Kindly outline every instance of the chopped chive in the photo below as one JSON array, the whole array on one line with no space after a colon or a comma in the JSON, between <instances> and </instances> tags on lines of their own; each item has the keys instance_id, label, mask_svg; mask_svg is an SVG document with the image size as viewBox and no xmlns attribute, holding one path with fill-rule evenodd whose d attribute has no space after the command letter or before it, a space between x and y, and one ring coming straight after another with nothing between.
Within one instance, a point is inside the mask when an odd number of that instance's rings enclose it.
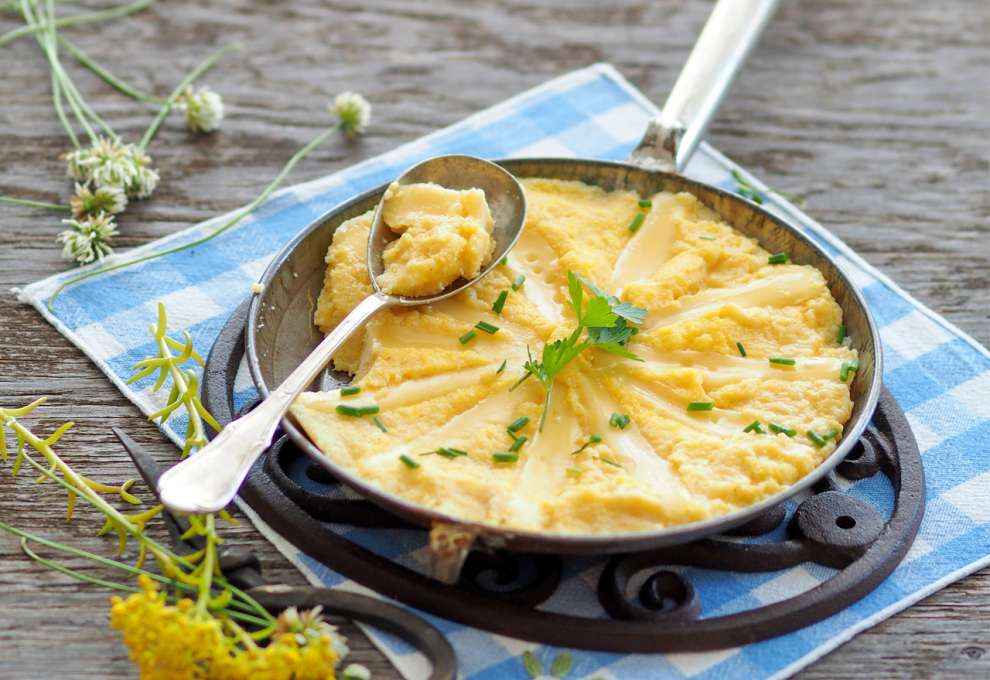
<instances>
[{"instance_id":1,"label":"chopped chive","mask_svg":"<svg viewBox=\"0 0 990 680\"><path fill-rule=\"evenodd\" d=\"M480 321L476 323L475 328L483 331L489 334L493 334L498 333L499 327L484 321Z\"/></svg>"},{"instance_id":2,"label":"chopped chive","mask_svg":"<svg viewBox=\"0 0 990 680\"><path fill-rule=\"evenodd\" d=\"M843 382L847 382L851 372L856 372L859 368L859 364L858 360L854 360L850 361L846 361L842 363L840 371L840 380Z\"/></svg>"},{"instance_id":3,"label":"chopped chive","mask_svg":"<svg viewBox=\"0 0 990 680\"><path fill-rule=\"evenodd\" d=\"M504 266L508 264L508 259L506 254L500 261L500 265Z\"/></svg>"},{"instance_id":4,"label":"chopped chive","mask_svg":"<svg viewBox=\"0 0 990 680\"><path fill-rule=\"evenodd\" d=\"M736 346L739 352L742 357L746 357L747 353L742 343L737 341Z\"/></svg>"},{"instance_id":5,"label":"chopped chive","mask_svg":"<svg viewBox=\"0 0 990 680\"><path fill-rule=\"evenodd\" d=\"M782 433L789 437L794 437L796 434L796 430L792 428L787 428L772 422L768 423L768 427L770 431L778 434Z\"/></svg>"},{"instance_id":6,"label":"chopped chive","mask_svg":"<svg viewBox=\"0 0 990 680\"><path fill-rule=\"evenodd\" d=\"M522 273L512 282L511 286L514 291L518 291L525 281L526 277Z\"/></svg>"},{"instance_id":7,"label":"chopped chive","mask_svg":"<svg viewBox=\"0 0 990 680\"><path fill-rule=\"evenodd\" d=\"M611 426L621 430L627 427L631 420L630 416L624 414L612 413L609 420L610 427Z\"/></svg>"},{"instance_id":8,"label":"chopped chive","mask_svg":"<svg viewBox=\"0 0 990 680\"><path fill-rule=\"evenodd\" d=\"M514 452L500 452L492 454L492 458L495 463L514 463L518 461L518 453Z\"/></svg>"},{"instance_id":9,"label":"chopped chive","mask_svg":"<svg viewBox=\"0 0 990 680\"><path fill-rule=\"evenodd\" d=\"M342 404L336 405L336 412L341 415L356 417L377 414L380 410L377 405L359 406L354 406Z\"/></svg>"},{"instance_id":10,"label":"chopped chive","mask_svg":"<svg viewBox=\"0 0 990 680\"><path fill-rule=\"evenodd\" d=\"M602 438L596 434L592 434L586 442L580 447L571 453L571 455L576 455L580 453L585 450L588 446L602 442Z\"/></svg>"},{"instance_id":11,"label":"chopped chive","mask_svg":"<svg viewBox=\"0 0 990 680\"><path fill-rule=\"evenodd\" d=\"M700 236L696 237L702 240L713 241L717 240L717 238L712 236L702 235L698 235Z\"/></svg>"},{"instance_id":12,"label":"chopped chive","mask_svg":"<svg viewBox=\"0 0 990 680\"><path fill-rule=\"evenodd\" d=\"M688 403L687 407L687 411L691 412L700 411L709 411L713 410L714 406L714 402L709 402L696 401Z\"/></svg>"},{"instance_id":13,"label":"chopped chive","mask_svg":"<svg viewBox=\"0 0 990 680\"><path fill-rule=\"evenodd\" d=\"M524 427L529 423L529 418L524 416L518 418L510 424L507 428L508 432L513 435Z\"/></svg>"},{"instance_id":14,"label":"chopped chive","mask_svg":"<svg viewBox=\"0 0 990 680\"><path fill-rule=\"evenodd\" d=\"M505 369L507 365L507 360L503 360L502 364L500 366L496 371L496 375L500 375Z\"/></svg>"},{"instance_id":15,"label":"chopped chive","mask_svg":"<svg viewBox=\"0 0 990 680\"><path fill-rule=\"evenodd\" d=\"M450 459L462 456L468 456L467 452L462 450L451 447L441 447L436 449L435 453L443 457Z\"/></svg>"},{"instance_id":16,"label":"chopped chive","mask_svg":"<svg viewBox=\"0 0 990 680\"><path fill-rule=\"evenodd\" d=\"M621 464L609 458L604 456L599 456L599 460L607 464L611 465L615 467L624 468Z\"/></svg>"},{"instance_id":17,"label":"chopped chive","mask_svg":"<svg viewBox=\"0 0 990 680\"><path fill-rule=\"evenodd\" d=\"M410 469L416 469L420 467L419 463L407 455L403 454L399 456L400 461L407 467Z\"/></svg>"},{"instance_id":18,"label":"chopped chive","mask_svg":"<svg viewBox=\"0 0 990 680\"><path fill-rule=\"evenodd\" d=\"M747 426L743 431L747 433L752 432L761 434L764 432L758 420L755 420Z\"/></svg>"},{"instance_id":19,"label":"chopped chive","mask_svg":"<svg viewBox=\"0 0 990 680\"><path fill-rule=\"evenodd\" d=\"M779 252L768 257L768 264L774 265L785 264L789 262L789 258L787 254L783 252Z\"/></svg>"},{"instance_id":20,"label":"chopped chive","mask_svg":"<svg viewBox=\"0 0 990 680\"><path fill-rule=\"evenodd\" d=\"M641 212L636 214L628 226L628 231L635 233L641 227L643 222L645 219L645 214Z\"/></svg>"},{"instance_id":21,"label":"chopped chive","mask_svg":"<svg viewBox=\"0 0 990 680\"><path fill-rule=\"evenodd\" d=\"M776 356L768 357L768 362L771 364L789 366L793 366L796 364L796 360L792 358Z\"/></svg>"},{"instance_id":22,"label":"chopped chive","mask_svg":"<svg viewBox=\"0 0 990 680\"><path fill-rule=\"evenodd\" d=\"M845 324L839 324L837 332L836 340L837 344L843 344L847 336L847 328Z\"/></svg>"},{"instance_id":23,"label":"chopped chive","mask_svg":"<svg viewBox=\"0 0 990 680\"><path fill-rule=\"evenodd\" d=\"M819 448L825 445L826 439L812 430L807 430L806 433L808 438Z\"/></svg>"},{"instance_id":24,"label":"chopped chive","mask_svg":"<svg viewBox=\"0 0 990 680\"><path fill-rule=\"evenodd\" d=\"M381 417L375 416L373 419L374 424L384 433L387 433L387 430L380 418Z\"/></svg>"},{"instance_id":25,"label":"chopped chive","mask_svg":"<svg viewBox=\"0 0 990 680\"><path fill-rule=\"evenodd\" d=\"M528 439L525 435L519 436L521 437L516 438L512 445L509 449L510 452L516 452L525 444Z\"/></svg>"},{"instance_id":26,"label":"chopped chive","mask_svg":"<svg viewBox=\"0 0 990 680\"><path fill-rule=\"evenodd\" d=\"M570 467L565 469L566 476L576 479L580 479L582 473L582 469Z\"/></svg>"},{"instance_id":27,"label":"chopped chive","mask_svg":"<svg viewBox=\"0 0 990 680\"><path fill-rule=\"evenodd\" d=\"M360 386L353 385L355 386L345 386L340 389L340 396L349 396L354 395L360 393L361 389Z\"/></svg>"},{"instance_id":28,"label":"chopped chive","mask_svg":"<svg viewBox=\"0 0 990 680\"><path fill-rule=\"evenodd\" d=\"M502 290L499 295L492 307L492 310L497 314L501 314L508 295L508 290Z\"/></svg>"},{"instance_id":29,"label":"chopped chive","mask_svg":"<svg viewBox=\"0 0 990 680\"><path fill-rule=\"evenodd\" d=\"M640 199L638 202L639 207L642 208L651 208L652 206L652 201L649 199Z\"/></svg>"},{"instance_id":30,"label":"chopped chive","mask_svg":"<svg viewBox=\"0 0 990 680\"><path fill-rule=\"evenodd\" d=\"M459 343L463 345L468 343L476 337L477 333L473 330L470 330L458 338Z\"/></svg>"}]
</instances>

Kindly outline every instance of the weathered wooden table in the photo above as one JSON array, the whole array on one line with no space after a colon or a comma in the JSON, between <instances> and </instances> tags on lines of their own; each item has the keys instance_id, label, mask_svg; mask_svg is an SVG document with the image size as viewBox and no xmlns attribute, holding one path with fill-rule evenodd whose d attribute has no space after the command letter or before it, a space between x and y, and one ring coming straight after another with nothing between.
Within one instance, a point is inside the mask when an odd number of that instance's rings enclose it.
<instances>
[{"instance_id":1,"label":"weathered wooden table","mask_svg":"<svg viewBox=\"0 0 990 680\"><path fill-rule=\"evenodd\" d=\"M172 1L104 27L67 29L70 36L124 79L163 95L214 46L238 40L246 47L205 79L224 95L229 116L220 134L194 139L173 118L150 149L163 175L157 195L126 213L117 245L126 249L250 201L293 152L327 124L326 101L341 89L358 89L375 105L370 133L353 145L334 140L301 164L291 182L321 176L393 147L570 69L601 60L612 62L656 101L662 102L706 16L710 3L639 0L468 3L457 0L281 3ZM789 1L781 9L722 107L708 137L716 146L780 189L808 195L808 211L916 296L985 343L990 337L988 313L990 185L990 5L982 0L859 2L832 0ZM48 394L52 400L36 423L45 431L70 418L78 424L61 449L72 463L99 478L122 479L134 474L108 428L118 424L168 462L176 453L86 358L37 315L4 292L0 315L0 403L11 407ZM133 677L135 673L116 634L107 627L107 595L26 561L10 536L0 535L0 678ZM854 639L800 674L800 678L987 677L990 672L990 573L984 570L940 592ZM51 108L46 69L34 41L24 38L0 51L0 193L63 201L70 191L59 156L68 146ZM6 206L0 209L0 291L66 268L52 239L61 227L51 214ZM0 471L0 519L102 552L106 542L93 537L93 516L86 513L66 525L60 490ZM74 67L87 99L127 138L137 138L151 114ZM269 576L300 584L303 578L245 522L228 534L259 553ZM345 626L354 650L352 659L369 665L377 678L396 677L388 663L353 627ZM10 13L0 16L0 30L15 26Z\"/></svg>"}]
</instances>

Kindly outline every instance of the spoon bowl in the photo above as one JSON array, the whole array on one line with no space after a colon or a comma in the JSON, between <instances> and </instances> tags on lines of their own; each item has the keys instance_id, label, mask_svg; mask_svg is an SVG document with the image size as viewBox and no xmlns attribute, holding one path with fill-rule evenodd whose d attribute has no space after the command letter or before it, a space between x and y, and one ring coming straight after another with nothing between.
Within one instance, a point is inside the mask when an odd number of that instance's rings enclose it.
<instances>
[{"instance_id":1,"label":"spoon bowl","mask_svg":"<svg viewBox=\"0 0 990 680\"><path fill-rule=\"evenodd\" d=\"M336 350L358 329L380 310L394 305L409 306L432 303L459 293L486 275L516 243L525 222L526 200L522 187L512 175L496 164L469 156L438 156L414 166L396 180L400 184L430 182L452 189L483 189L493 217L493 233L496 244L491 260L475 278L455 280L436 295L419 297L389 295L380 290L376 278L384 269L382 258L385 247L395 236L382 220L382 208L388 192L378 201L369 235L367 259L369 276L375 291L356 306L282 382L254 410L229 424L203 449L165 472L159 480L159 498L171 511L197 513L217 512L229 504L254 463L269 445L277 427L293 402L325 368Z\"/></svg>"},{"instance_id":2,"label":"spoon bowl","mask_svg":"<svg viewBox=\"0 0 990 680\"><path fill-rule=\"evenodd\" d=\"M459 293L487 274L508 252L519 238L526 218L526 201L524 192L518 180L499 165L476 157L465 155L444 155L425 160L407 170L395 182L400 185L432 182L448 189L457 190L483 189L494 221L493 234L495 245L493 257L474 279L459 278L438 294L426 297L388 295L380 289L376 278L384 271L383 254L386 246L398 236L384 223L382 212L385 196L378 202L369 235L367 253L369 276L376 293L392 298L396 304L410 306L439 301Z\"/></svg>"}]
</instances>

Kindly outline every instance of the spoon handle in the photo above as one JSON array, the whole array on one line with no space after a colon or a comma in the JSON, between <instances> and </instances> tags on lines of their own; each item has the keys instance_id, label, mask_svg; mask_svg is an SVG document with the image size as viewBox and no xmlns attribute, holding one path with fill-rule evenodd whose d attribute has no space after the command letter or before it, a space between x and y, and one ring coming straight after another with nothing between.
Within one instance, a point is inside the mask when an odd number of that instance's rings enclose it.
<instances>
[{"instance_id":1,"label":"spoon handle","mask_svg":"<svg viewBox=\"0 0 990 680\"><path fill-rule=\"evenodd\" d=\"M373 294L358 304L291 374L252 411L227 425L207 446L162 474L159 481L159 496L164 505L173 511L194 513L215 512L224 508L233 498L254 462L269 445L279 423L297 396L310 385L327 364L337 349L374 314L394 302L379 294Z\"/></svg>"}]
</instances>

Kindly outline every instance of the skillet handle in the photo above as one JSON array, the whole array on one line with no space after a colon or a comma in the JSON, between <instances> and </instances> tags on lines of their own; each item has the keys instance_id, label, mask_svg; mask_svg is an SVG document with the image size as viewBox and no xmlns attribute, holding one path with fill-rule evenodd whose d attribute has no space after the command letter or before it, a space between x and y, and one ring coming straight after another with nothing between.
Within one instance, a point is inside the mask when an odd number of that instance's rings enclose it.
<instances>
[{"instance_id":1,"label":"skillet handle","mask_svg":"<svg viewBox=\"0 0 990 680\"><path fill-rule=\"evenodd\" d=\"M630 161L649 169L682 172L704 134L711 119L739 69L758 40L776 7L778 0L718 0L672 90L659 116L651 121L639 145L630 156Z\"/></svg>"}]
</instances>

